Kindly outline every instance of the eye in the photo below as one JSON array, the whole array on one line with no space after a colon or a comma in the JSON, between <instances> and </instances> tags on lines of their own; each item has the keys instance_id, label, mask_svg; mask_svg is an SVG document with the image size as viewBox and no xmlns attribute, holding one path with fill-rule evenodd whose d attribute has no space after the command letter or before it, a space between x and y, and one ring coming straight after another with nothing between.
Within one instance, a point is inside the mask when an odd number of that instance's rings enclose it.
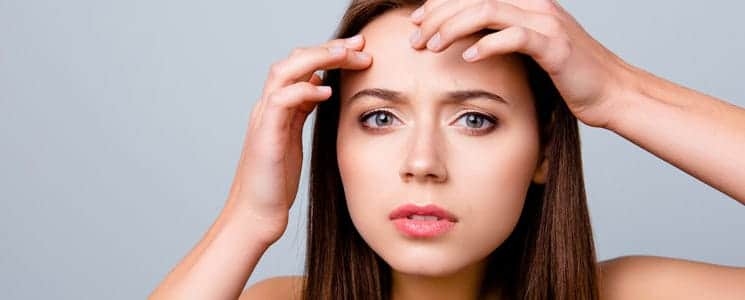
<instances>
[{"instance_id":1,"label":"eye","mask_svg":"<svg viewBox=\"0 0 745 300\"><path fill-rule=\"evenodd\" d=\"M466 130L470 133L476 133L474 134L484 133L491 130L496 124L496 119L492 117L488 116L484 114L473 112L469 112L462 115L458 120L465 120ZM487 125L486 127L482 126L486 123L490 123L492 125Z\"/></svg>"},{"instance_id":2,"label":"eye","mask_svg":"<svg viewBox=\"0 0 745 300\"><path fill-rule=\"evenodd\" d=\"M369 128L375 130L379 130L383 127L394 121L395 117L392 113L384 110L376 110L363 115L362 115L359 120L362 123L364 127Z\"/></svg>"},{"instance_id":3,"label":"eye","mask_svg":"<svg viewBox=\"0 0 745 300\"><path fill-rule=\"evenodd\" d=\"M469 112L462 115L458 120L465 120L466 127L466 131L472 134L483 134L495 127L497 119L481 113ZM385 110L376 110L362 115L359 119L363 126L372 130L381 130L388 125L395 121L396 117L391 113Z\"/></svg>"}]
</instances>

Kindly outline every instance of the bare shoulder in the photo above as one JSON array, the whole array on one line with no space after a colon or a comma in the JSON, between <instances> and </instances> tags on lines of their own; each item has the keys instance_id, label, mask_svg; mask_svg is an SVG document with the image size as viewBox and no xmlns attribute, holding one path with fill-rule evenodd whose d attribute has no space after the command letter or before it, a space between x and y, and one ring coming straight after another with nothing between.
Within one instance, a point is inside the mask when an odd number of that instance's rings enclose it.
<instances>
[{"instance_id":1,"label":"bare shoulder","mask_svg":"<svg viewBox=\"0 0 745 300\"><path fill-rule=\"evenodd\" d=\"M682 259L647 255L628 255L607 260L600 263L601 275L601 298L606 300L625 299L677 299L681 300L692 299L745 299L745 267L736 267Z\"/></svg>"},{"instance_id":2,"label":"bare shoulder","mask_svg":"<svg viewBox=\"0 0 745 300\"><path fill-rule=\"evenodd\" d=\"M265 279L257 282L243 291L238 300L266 299L291 300L301 299L304 276L278 276Z\"/></svg>"}]
</instances>

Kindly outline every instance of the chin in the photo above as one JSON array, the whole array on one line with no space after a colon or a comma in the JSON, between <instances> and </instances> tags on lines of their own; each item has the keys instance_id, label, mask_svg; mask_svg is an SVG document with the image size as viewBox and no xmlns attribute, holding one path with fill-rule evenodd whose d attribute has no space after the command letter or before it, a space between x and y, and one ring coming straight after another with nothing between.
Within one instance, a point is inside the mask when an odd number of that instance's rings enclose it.
<instances>
[{"instance_id":1,"label":"chin","mask_svg":"<svg viewBox=\"0 0 745 300\"><path fill-rule=\"evenodd\" d=\"M436 277L449 276L454 274L466 267L465 265L451 264L447 262L428 261L410 262L402 262L394 264L389 264L391 268L397 272L408 275L413 275L431 277Z\"/></svg>"},{"instance_id":2,"label":"chin","mask_svg":"<svg viewBox=\"0 0 745 300\"><path fill-rule=\"evenodd\" d=\"M451 275L465 268L471 262L468 258L468 254L463 251L453 251L454 249L445 249L440 245L399 245L394 249L393 247L385 249L384 253L377 252L388 264L394 270L398 272L410 275L417 275L434 277Z\"/></svg>"}]
</instances>

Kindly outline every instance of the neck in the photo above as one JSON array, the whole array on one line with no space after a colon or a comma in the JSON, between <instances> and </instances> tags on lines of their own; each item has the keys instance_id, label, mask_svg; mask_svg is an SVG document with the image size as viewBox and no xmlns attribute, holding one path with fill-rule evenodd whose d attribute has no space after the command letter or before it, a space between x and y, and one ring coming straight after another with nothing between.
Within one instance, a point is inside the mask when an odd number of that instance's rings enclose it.
<instances>
[{"instance_id":1,"label":"neck","mask_svg":"<svg viewBox=\"0 0 745 300\"><path fill-rule=\"evenodd\" d=\"M479 295L486 266L486 260L471 265L456 272L445 276L433 276L414 274L405 274L392 269L392 300L428 299L428 300L451 299L479 299ZM486 299L496 299L495 295L489 294Z\"/></svg>"}]
</instances>

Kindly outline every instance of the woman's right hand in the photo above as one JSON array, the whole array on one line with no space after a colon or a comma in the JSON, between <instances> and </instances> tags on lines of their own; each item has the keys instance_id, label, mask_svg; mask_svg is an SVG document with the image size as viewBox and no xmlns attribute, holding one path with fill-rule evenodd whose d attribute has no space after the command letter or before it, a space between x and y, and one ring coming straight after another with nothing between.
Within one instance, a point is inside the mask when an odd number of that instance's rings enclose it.
<instances>
[{"instance_id":1,"label":"woman's right hand","mask_svg":"<svg viewBox=\"0 0 745 300\"><path fill-rule=\"evenodd\" d=\"M372 62L370 55L361 51L364 45L364 40L360 34L356 39L335 39L316 47L294 49L289 57L272 65L260 99L253 108L244 142L241 156L226 205L227 209L252 219L253 228L264 242L271 244L280 238L287 226L289 210L296 196L303 159L302 140L302 130L307 117L314 109L319 102L328 99L332 92L329 87L320 85L323 80L314 72L321 70L340 68L358 70L367 68Z\"/></svg>"}]
</instances>

